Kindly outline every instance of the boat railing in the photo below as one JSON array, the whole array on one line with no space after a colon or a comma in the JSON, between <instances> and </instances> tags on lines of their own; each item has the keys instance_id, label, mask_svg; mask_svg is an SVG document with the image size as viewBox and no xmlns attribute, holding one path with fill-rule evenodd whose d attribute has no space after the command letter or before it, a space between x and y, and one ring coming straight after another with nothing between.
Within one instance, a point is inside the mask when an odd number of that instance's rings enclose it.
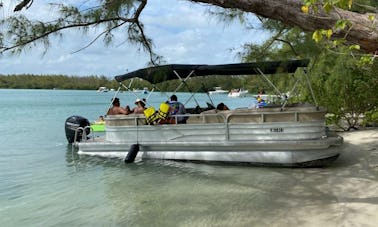
<instances>
[{"instance_id":1,"label":"boat railing","mask_svg":"<svg viewBox=\"0 0 378 227\"><path fill-rule=\"evenodd\" d=\"M85 142L88 140L87 129L91 132L92 132L92 128L90 126L87 126L83 127L79 127L75 129L74 140L72 144L74 146L76 146L78 142L82 141ZM79 134L80 132L82 133L81 138L81 140L78 139ZM92 138L94 139L94 135Z\"/></svg>"},{"instance_id":2,"label":"boat railing","mask_svg":"<svg viewBox=\"0 0 378 227\"><path fill-rule=\"evenodd\" d=\"M187 118L186 124L197 124L220 123L226 124L235 123L260 123L283 122L299 122L324 121L324 111L321 111L309 108L301 109L297 109L281 111L277 110L277 111L265 109L243 109L223 111L218 111L214 110L196 114L176 115L172 116L176 123L178 118L183 117ZM108 118L106 119L108 127L117 126L146 126L146 117L141 113L140 115L126 115Z\"/></svg>"}]
</instances>

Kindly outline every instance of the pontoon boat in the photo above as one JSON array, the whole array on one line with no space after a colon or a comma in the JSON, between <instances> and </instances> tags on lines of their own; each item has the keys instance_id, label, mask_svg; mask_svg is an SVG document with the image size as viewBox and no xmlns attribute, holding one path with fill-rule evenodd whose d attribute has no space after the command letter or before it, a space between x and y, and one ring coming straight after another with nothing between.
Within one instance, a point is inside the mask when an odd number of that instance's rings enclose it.
<instances>
[{"instance_id":1,"label":"pontoon boat","mask_svg":"<svg viewBox=\"0 0 378 227\"><path fill-rule=\"evenodd\" d=\"M149 114L156 114L152 121L144 115L119 115L106 117L105 136L101 138L94 138L88 139L88 126L77 124L72 142L78 149L78 154L125 157L125 162L132 162L135 157L139 159L155 159L236 163L250 163L258 165L309 167L328 165L339 156L343 139L338 135L328 132L325 122L326 109L315 105L304 103L288 104L286 99L281 105L269 105L262 108L249 108L220 111L215 109L198 107L187 108L187 119L186 124L162 124L162 118L170 117L174 119L179 116L160 116L158 107ZM166 65L146 68L114 77L119 82L134 78L142 78L155 85L168 80L178 79L182 82L181 86L187 86L186 82L189 78L197 76L220 75L228 76L235 75L260 75L280 73L293 73L298 69L307 66L308 60L293 60L289 61L261 62L221 65ZM65 127L71 127L74 123L67 119Z\"/></svg>"}]
</instances>

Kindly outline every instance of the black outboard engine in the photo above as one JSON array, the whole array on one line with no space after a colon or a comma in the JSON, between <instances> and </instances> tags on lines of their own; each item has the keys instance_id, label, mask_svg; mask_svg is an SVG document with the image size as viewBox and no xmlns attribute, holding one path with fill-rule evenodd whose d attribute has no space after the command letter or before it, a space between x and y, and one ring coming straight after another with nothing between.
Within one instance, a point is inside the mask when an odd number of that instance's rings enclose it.
<instances>
[{"instance_id":1,"label":"black outboard engine","mask_svg":"<svg viewBox=\"0 0 378 227\"><path fill-rule=\"evenodd\" d=\"M65 129L66 137L69 143L73 143L75 140L75 133L78 127L79 128L80 127L84 129L86 126L90 126L90 122L85 118L80 116L72 116L68 118L67 119L65 123ZM82 140L83 132L83 130L78 130L77 135L76 141L79 142ZM87 136L90 132L90 129L89 127L85 129Z\"/></svg>"}]
</instances>

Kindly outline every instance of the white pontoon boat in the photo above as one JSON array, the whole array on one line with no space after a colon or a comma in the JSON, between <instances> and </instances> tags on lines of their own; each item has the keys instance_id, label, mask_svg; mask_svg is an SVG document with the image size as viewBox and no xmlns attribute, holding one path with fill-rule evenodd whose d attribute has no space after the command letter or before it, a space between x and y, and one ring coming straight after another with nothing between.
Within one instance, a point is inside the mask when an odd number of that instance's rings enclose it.
<instances>
[{"instance_id":1,"label":"white pontoon boat","mask_svg":"<svg viewBox=\"0 0 378 227\"><path fill-rule=\"evenodd\" d=\"M208 92L209 95L219 95L228 94L229 91L228 90L224 90L220 87L214 87L214 90Z\"/></svg>"},{"instance_id":2,"label":"white pontoon boat","mask_svg":"<svg viewBox=\"0 0 378 227\"><path fill-rule=\"evenodd\" d=\"M233 89L228 93L228 97L232 97L234 98L241 97L246 97L248 93L248 90L246 90L242 88L238 89Z\"/></svg>"},{"instance_id":3,"label":"white pontoon boat","mask_svg":"<svg viewBox=\"0 0 378 227\"><path fill-rule=\"evenodd\" d=\"M105 137L88 139L88 129L79 131L84 127L75 128L75 137L68 140L78 147L78 154L108 156L124 156L126 162L132 162L135 158L197 161L209 161L235 163L250 163L258 165L308 167L323 166L329 164L339 156L343 138L330 133L326 130L325 119L326 110L316 105L308 104L289 104L285 101L282 105L267 106L263 108L239 109L224 111L212 110L201 108L187 108L187 119L186 124L159 124L159 118L153 123L146 121L145 115L118 115L106 117ZM154 84L173 79L181 80L185 86L188 79L195 76L218 75L241 75L285 73L293 73L299 68L307 66L308 60L263 62L221 65L168 65L146 68L115 77L118 82L137 77L144 79ZM76 137L81 134L83 139ZM174 118L180 116L170 116ZM68 122L70 126L73 122Z\"/></svg>"}]
</instances>

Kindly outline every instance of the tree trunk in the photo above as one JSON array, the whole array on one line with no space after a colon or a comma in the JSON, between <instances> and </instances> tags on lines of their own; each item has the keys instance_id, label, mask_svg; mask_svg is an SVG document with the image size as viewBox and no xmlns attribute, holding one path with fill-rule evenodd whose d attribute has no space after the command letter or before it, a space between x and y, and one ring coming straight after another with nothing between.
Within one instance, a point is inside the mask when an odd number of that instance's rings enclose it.
<instances>
[{"instance_id":1,"label":"tree trunk","mask_svg":"<svg viewBox=\"0 0 378 227\"><path fill-rule=\"evenodd\" d=\"M361 49L369 53L375 53L378 49L378 41L377 18L372 21L368 18L368 14L361 14L337 8L329 13L321 12L304 14L301 10L303 4L303 0L191 0L189 1L200 3L205 3L225 8L238 9L245 12L250 12L263 17L280 21L289 26L295 26L299 27L305 31L314 31L317 29L325 29L332 28L338 19L347 19L352 25L350 29L334 31L333 37L339 38L341 37L345 37L349 44L360 44Z\"/></svg>"}]
</instances>

